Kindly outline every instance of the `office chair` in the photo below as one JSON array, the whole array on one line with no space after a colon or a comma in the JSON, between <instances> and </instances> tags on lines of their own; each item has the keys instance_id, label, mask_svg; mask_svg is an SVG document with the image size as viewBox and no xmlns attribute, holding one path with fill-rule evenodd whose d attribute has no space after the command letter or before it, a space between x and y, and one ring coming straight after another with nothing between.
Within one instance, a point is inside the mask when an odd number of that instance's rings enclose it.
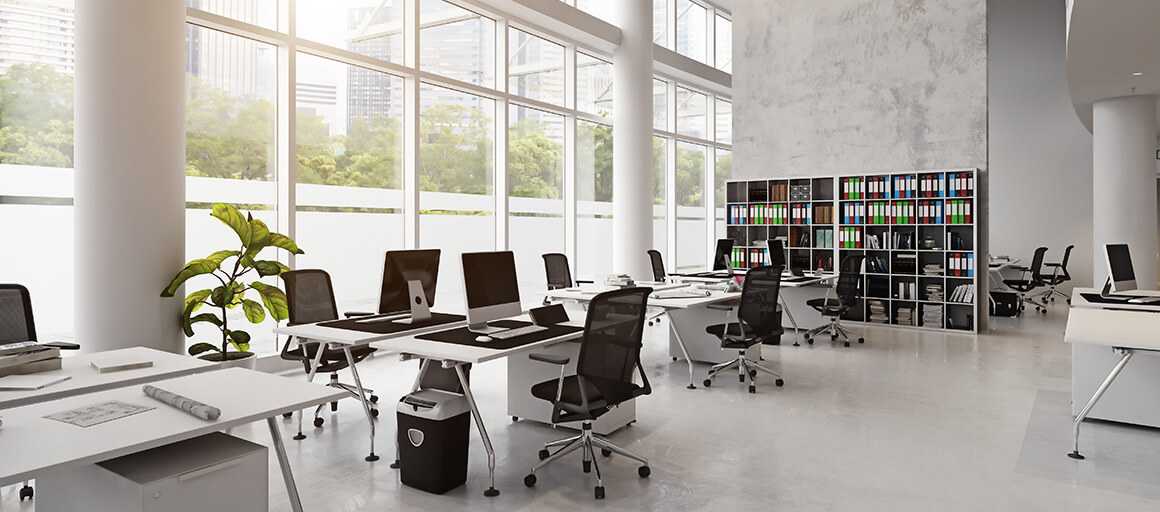
<instances>
[{"instance_id":1,"label":"office chair","mask_svg":"<svg viewBox=\"0 0 1160 512\"><path fill-rule=\"evenodd\" d=\"M289 314L288 326L334 320L339 318L330 276L327 272L317 269L306 269L285 272L280 276L285 283ZM339 382L338 371L348 368L349 364L342 349L327 348L322 353L316 373L330 373L330 378L327 386L345 390L354 397L361 400L357 387ZM279 356L284 360L301 362L308 375L312 361L318 354L320 343L312 341L299 341L296 347L291 347L292 336L287 338ZM357 364L377 350L366 345L351 347L352 357ZM325 404L320 404L315 410L313 423L316 428L322 428L324 421L320 414ZM378 398L371 389L364 388L372 404L377 404ZM293 437L297 440L304 439L300 415L298 433ZM378 409L371 404L370 408L372 416L378 417ZM330 402L331 412L337 411L338 402ZM285 418L293 413L286 413Z\"/></svg>"},{"instance_id":2,"label":"office chair","mask_svg":"<svg viewBox=\"0 0 1160 512\"><path fill-rule=\"evenodd\" d=\"M783 331L778 314L779 294L782 267L765 266L753 268L747 271L737 312L737 322L706 326L706 332L720 339L722 350L738 350L738 356L733 360L712 366L703 382L704 387L710 387L714 378L722 371L737 367L739 380L744 383L748 377L748 390L751 394L756 392L754 381L758 370L774 377L776 386L780 387L784 385L784 381L780 375L746 356L747 351L752 347L761 343L770 337L782 335Z\"/></svg>"},{"instance_id":3,"label":"office chair","mask_svg":"<svg viewBox=\"0 0 1160 512\"><path fill-rule=\"evenodd\" d=\"M1036 302L1035 297L1028 297L1029 292L1046 285L1042 271L1043 262L1047 247L1039 247L1034 252L1030 267L1019 266L1010 268L1021 272L1021 277L1017 279L1004 279L1002 283L1019 293L1019 306L1017 315L1021 316L1025 306L1024 302L1031 302L1036 308L1036 312L1047 313L1046 303Z\"/></svg>"},{"instance_id":4,"label":"office chair","mask_svg":"<svg viewBox=\"0 0 1160 512\"><path fill-rule=\"evenodd\" d=\"M566 255L559 253L548 253L541 255L544 261L546 276L548 290L553 290L571 288L576 285L583 284L592 284L594 281L584 280L577 280L573 281L571 273L569 261ZM546 296L543 302L545 305L551 302Z\"/></svg>"},{"instance_id":5,"label":"office chair","mask_svg":"<svg viewBox=\"0 0 1160 512\"><path fill-rule=\"evenodd\" d=\"M27 288L21 285L0 283L0 344L30 341L38 341L36 333L30 294ZM34 498L34 489L25 480L19 492L19 501L30 500ZM53 346L62 349L78 349L78 345L71 343L54 343Z\"/></svg>"},{"instance_id":6,"label":"office chair","mask_svg":"<svg viewBox=\"0 0 1160 512\"><path fill-rule=\"evenodd\" d=\"M1056 294L1062 297L1070 304L1071 300L1069 295L1057 289L1058 286L1071 280L1070 274L1067 268L1071 251L1075 245L1070 245L1065 248L1063 257L1061 261L1056 263L1044 262L1043 266L1051 269L1051 275L1044 275L1044 283L1049 289L1042 293L1041 299L1046 306L1048 302L1054 302Z\"/></svg>"},{"instance_id":7,"label":"office chair","mask_svg":"<svg viewBox=\"0 0 1160 512\"><path fill-rule=\"evenodd\" d=\"M650 260L653 276L653 281L660 283L664 283L667 277L665 270L662 256L660 252L654 249L651 249L647 251Z\"/></svg>"},{"instance_id":8,"label":"office chair","mask_svg":"<svg viewBox=\"0 0 1160 512\"><path fill-rule=\"evenodd\" d=\"M596 499L603 499L605 495L602 477L595 455L595 446L607 457L615 453L639 462L638 475L646 479L651 473L647 459L617 446L592 431L592 422L621 403L652 392L640 359L646 304L652 288L634 287L601 293L593 298L589 306L575 375L565 377L564 371L571 358L546 354L529 354L532 360L559 365L562 371L558 379L538 383L531 388L532 395L553 404L552 424L582 422L580 435L547 443L539 453L539 461L524 479L525 486L532 487L537 483L535 472L579 448L582 452L582 469L587 474L595 467L597 483L594 493ZM634 372L639 373L643 385L634 383ZM549 449L559 447L553 454Z\"/></svg>"},{"instance_id":9,"label":"office chair","mask_svg":"<svg viewBox=\"0 0 1160 512\"><path fill-rule=\"evenodd\" d=\"M829 319L828 323L810 330L803 335L807 343L813 345L813 336L825 332L829 332L831 341L836 342L840 336L844 341L844 347L851 347L850 336L841 323L841 317L858 304L862 297L863 283L861 269L863 256L848 256L841 263L836 289L836 298L827 297L807 300L806 304L816 310L823 316ZM857 342L861 344L865 343L864 337L858 337Z\"/></svg>"}]
</instances>

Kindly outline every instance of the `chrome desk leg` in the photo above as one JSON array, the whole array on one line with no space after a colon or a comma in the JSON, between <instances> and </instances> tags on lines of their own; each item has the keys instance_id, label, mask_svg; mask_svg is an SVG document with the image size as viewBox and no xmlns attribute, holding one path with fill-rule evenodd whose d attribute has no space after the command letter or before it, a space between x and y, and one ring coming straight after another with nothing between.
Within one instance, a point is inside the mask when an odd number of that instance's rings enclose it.
<instances>
[{"instance_id":1,"label":"chrome desk leg","mask_svg":"<svg viewBox=\"0 0 1160 512\"><path fill-rule=\"evenodd\" d=\"M319 367L321 358L323 353L328 346L326 343L319 342L319 346L315 356L310 362L309 369L307 373L307 382L312 382L316 374L317 368ZM298 410L298 432L292 439L301 441L306 437L302 432L303 410ZM307 352L300 339L300 348L305 359Z\"/></svg>"},{"instance_id":2,"label":"chrome desk leg","mask_svg":"<svg viewBox=\"0 0 1160 512\"><path fill-rule=\"evenodd\" d=\"M800 334L798 325L790 310L788 305L785 300L784 295L779 294L779 301L782 306L784 312L794 330L794 346L800 346L801 332Z\"/></svg>"},{"instance_id":3,"label":"chrome desk leg","mask_svg":"<svg viewBox=\"0 0 1160 512\"><path fill-rule=\"evenodd\" d=\"M1073 451L1067 455L1072 459L1081 460L1085 458L1079 451L1079 435L1080 425L1094 406L1121 372L1134 353L1132 349L1117 349L1123 353L1120 359L1086 404L1075 418L1073 424L1073 432L1074 440Z\"/></svg>"},{"instance_id":4,"label":"chrome desk leg","mask_svg":"<svg viewBox=\"0 0 1160 512\"><path fill-rule=\"evenodd\" d=\"M302 512L303 508L283 442L278 424L274 416L267 419L267 423L283 477L291 507L292 512Z\"/></svg>"},{"instance_id":5,"label":"chrome desk leg","mask_svg":"<svg viewBox=\"0 0 1160 512\"><path fill-rule=\"evenodd\" d=\"M367 398L366 393L361 381L352 353L350 345L343 345L343 350L350 370L355 381L360 401L363 406L370 428L370 451L369 455L365 457L365 461L372 462L379 460L379 456L375 454L375 438L376 430L375 419L371 411L370 403Z\"/></svg>"},{"instance_id":6,"label":"chrome desk leg","mask_svg":"<svg viewBox=\"0 0 1160 512\"><path fill-rule=\"evenodd\" d=\"M675 338L680 349L688 364L689 382L687 389L696 389L694 382L694 365L688 352L685 344L676 327L674 321L669 322L670 331Z\"/></svg>"},{"instance_id":7,"label":"chrome desk leg","mask_svg":"<svg viewBox=\"0 0 1160 512\"><path fill-rule=\"evenodd\" d=\"M467 400L488 456L489 479L490 483L489 488L484 491L485 497L495 497L500 494L494 485L495 460L496 460L494 449L488 436L482 417L472 393L462 364L456 363L454 366L457 376L462 388L464 396Z\"/></svg>"}]
</instances>

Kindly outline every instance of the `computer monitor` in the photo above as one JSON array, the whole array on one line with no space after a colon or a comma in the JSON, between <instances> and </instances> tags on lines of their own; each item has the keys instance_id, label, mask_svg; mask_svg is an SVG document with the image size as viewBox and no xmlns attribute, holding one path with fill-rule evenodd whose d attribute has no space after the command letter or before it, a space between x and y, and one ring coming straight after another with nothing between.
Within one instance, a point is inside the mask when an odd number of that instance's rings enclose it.
<instances>
[{"instance_id":1,"label":"computer monitor","mask_svg":"<svg viewBox=\"0 0 1160 512\"><path fill-rule=\"evenodd\" d=\"M1117 292L1121 292L1135 290L1137 286L1130 254L1129 248L1127 244L1106 244L1105 249L1107 260L1109 276L1112 291Z\"/></svg>"},{"instance_id":2,"label":"computer monitor","mask_svg":"<svg viewBox=\"0 0 1160 512\"><path fill-rule=\"evenodd\" d=\"M491 252L462 253L462 263L469 329L473 332L486 334L506 329L490 327L486 324L491 321L516 316L522 314L514 257L511 251Z\"/></svg>"},{"instance_id":3,"label":"computer monitor","mask_svg":"<svg viewBox=\"0 0 1160 512\"><path fill-rule=\"evenodd\" d=\"M734 243L732 239L717 239L712 271L726 270L731 268L732 254Z\"/></svg>"},{"instance_id":4,"label":"computer monitor","mask_svg":"<svg viewBox=\"0 0 1160 512\"><path fill-rule=\"evenodd\" d=\"M775 267L780 265L784 270L786 266L786 255L783 242L779 239L770 239L767 243L769 254L770 265Z\"/></svg>"},{"instance_id":5,"label":"computer monitor","mask_svg":"<svg viewBox=\"0 0 1160 512\"><path fill-rule=\"evenodd\" d=\"M411 312L415 305L429 307L434 305L441 251L436 248L426 250L411 250L387 251L385 255L379 309L380 314ZM422 297L412 296L410 281L418 281L422 289ZM415 303L426 301L422 304Z\"/></svg>"}]
</instances>

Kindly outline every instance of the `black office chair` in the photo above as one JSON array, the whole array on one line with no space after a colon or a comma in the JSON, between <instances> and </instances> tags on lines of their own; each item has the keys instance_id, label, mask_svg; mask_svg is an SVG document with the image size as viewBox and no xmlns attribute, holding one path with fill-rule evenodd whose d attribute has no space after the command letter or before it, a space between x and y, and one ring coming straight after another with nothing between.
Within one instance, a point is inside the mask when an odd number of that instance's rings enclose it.
<instances>
[{"instance_id":1,"label":"black office chair","mask_svg":"<svg viewBox=\"0 0 1160 512\"><path fill-rule=\"evenodd\" d=\"M660 283L665 281L667 277L663 261L663 258L660 252L654 249L651 249L647 251L650 260L653 276L653 281Z\"/></svg>"},{"instance_id":2,"label":"black office chair","mask_svg":"<svg viewBox=\"0 0 1160 512\"><path fill-rule=\"evenodd\" d=\"M836 298L827 297L807 300L806 304L816 310L824 317L829 319L828 323L810 330L804 334L805 341L812 345L817 334L828 332L832 342L836 342L840 336L844 341L844 347L851 347L849 334L841 324L841 318L860 303L863 295L862 256L847 256L841 263L837 284L835 288ZM864 337L858 337L856 341L860 344L866 343Z\"/></svg>"},{"instance_id":3,"label":"black office chair","mask_svg":"<svg viewBox=\"0 0 1160 512\"><path fill-rule=\"evenodd\" d=\"M531 388L532 395L553 404L552 424L582 422L580 435L545 444L539 455L540 460L524 479L525 486L531 487L536 484L536 471L578 449L582 451L582 467L586 474L595 466L597 482L594 492L596 499L604 499L604 485L593 448L599 447L604 457L616 453L641 463L637 474L646 479L651 473L647 459L617 446L592 432L592 422L621 403L652 392L640 359L645 311L651 288L635 287L602 293L593 298L589 306L575 375L565 377L564 371L571 358L545 354L529 354L530 359L560 366L561 373L558 379L538 383ZM634 373L639 373L643 385L634 383ZM549 449L559 447L553 454Z\"/></svg>"},{"instance_id":4,"label":"black office chair","mask_svg":"<svg viewBox=\"0 0 1160 512\"><path fill-rule=\"evenodd\" d=\"M1044 262L1043 265L1052 271L1049 275L1044 275L1044 283L1049 289L1044 292L1041 299L1046 306L1050 302L1055 302L1055 295L1063 297L1069 305L1071 302L1070 296L1063 292L1058 290L1058 286L1071 280L1071 276L1067 268L1071 251L1075 245L1070 245L1065 248L1063 259L1059 262Z\"/></svg>"},{"instance_id":5,"label":"black office chair","mask_svg":"<svg viewBox=\"0 0 1160 512\"><path fill-rule=\"evenodd\" d=\"M1043 261L1048 247L1039 247L1034 251L1031 267L1021 266L1011 268L1021 272L1021 277L1017 279L1004 279L1002 283L1019 293L1019 305L1017 315L1021 315L1025 307L1025 302L1031 302L1036 308L1036 312L1046 313L1046 303L1037 302L1033 297L1028 297L1029 293L1040 287L1046 286L1042 272Z\"/></svg>"},{"instance_id":6,"label":"black office chair","mask_svg":"<svg viewBox=\"0 0 1160 512\"><path fill-rule=\"evenodd\" d=\"M289 314L288 325L298 325L339 319L332 283L328 272L316 269L306 269L285 272L280 276L285 283ZM338 372L350 366L342 349L327 348L321 355L316 373L330 373L330 379L327 386L345 390L354 397L361 400L357 387L339 381ZM305 372L309 375L311 362L317 356L320 343L307 340L298 342L293 348L291 342L294 337L288 337L279 357L285 360L301 362ZM357 364L377 350L367 345L360 345L351 348L352 356ZM320 414L325 403L316 407L313 423L316 428L322 428L324 421ZM371 389L364 388L372 404L377 403L378 398ZM298 433L293 439L300 440L306 438L302 432L300 416ZM371 404L370 409L372 416L378 417L378 408ZM331 411L337 411L338 402L331 402ZM286 413L284 417L290 417L292 413Z\"/></svg>"},{"instance_id":7,"label":"black office chair","mask_svg":"<svg viewBox=\"0 0 1160 512\"><path fill-rule=\"evenodd\" d=\"M584 280L577 280L573 281L569 262L566 255L559 253L549 253L541 255L544 261L546 276L548 290L553 290L571 288L576 285L583 284L592 284L594 281ZM549 304L550 300L545 296L544 304Z\"/></svg>"},{"instance_id":8,"label":"black office chair","mask_svg":"<svg viewBox=\"0 0 1160 512\"><path fill-rule=\"evenodd\" d=\"M763 266L750 269L746 274L737 313L737 322L706 326L706 332L720 339L722 350L738 350L738 355L734 360L712 366L703 382L705 387L710 387L714 378L720 372L734 367L738 369L739 382L744 382L748 379L748 389L751 394L756 392L754 381L758 370L775 377L775 385L779 387L784 386L784 381L780 375L746 356L748 350L774 336L780 336L783 332L778 312L780 283L782 267Z\"/></svg>"},{"instance_id":9,"label":"black office chair","mask_svg":"<svg viewBox=\"0 0 1160 512\"><path fill-rule=\"evenodd\" d=\"M35 326L30 294L27 288L21 285L0 283L0 344L30 341L38 341ZM34 490L25 480L19 492L19 501L30 500L34 498ZM50 344L60 349L76 349L80 347L73 343L58 342Z\"/></svg>"}]
</instances>

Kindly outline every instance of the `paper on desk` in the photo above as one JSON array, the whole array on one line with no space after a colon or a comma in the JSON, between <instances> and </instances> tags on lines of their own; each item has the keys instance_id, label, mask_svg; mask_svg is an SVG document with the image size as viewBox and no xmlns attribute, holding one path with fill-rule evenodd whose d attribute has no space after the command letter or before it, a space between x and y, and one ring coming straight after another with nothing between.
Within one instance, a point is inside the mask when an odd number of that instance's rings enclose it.
<instances>
[{"instance_id":1,"label":"paper on desk","mask_svg":"<svg viewBox=\"0 0 1160 512\"><path fill-rule=\"evenodd\" d=\"M110 401L102 403L78 408L44 416L44 418L62 422L85 428L134 415L155 409L155 407L145 406L118 401Z\"/></svg>"},{"instance_id":2,"label":"paper on desk","mask_svg":"<svg viewBox=\"0 0 1160 512\"><path fill-rule=\"evenodd\" d=\"M69 380L71 376L56 374L49 375L41 374L28 374L26 375L11 375L0 378L0 391L24 391L37 390Z\"/></svg>"}]
</instances>

